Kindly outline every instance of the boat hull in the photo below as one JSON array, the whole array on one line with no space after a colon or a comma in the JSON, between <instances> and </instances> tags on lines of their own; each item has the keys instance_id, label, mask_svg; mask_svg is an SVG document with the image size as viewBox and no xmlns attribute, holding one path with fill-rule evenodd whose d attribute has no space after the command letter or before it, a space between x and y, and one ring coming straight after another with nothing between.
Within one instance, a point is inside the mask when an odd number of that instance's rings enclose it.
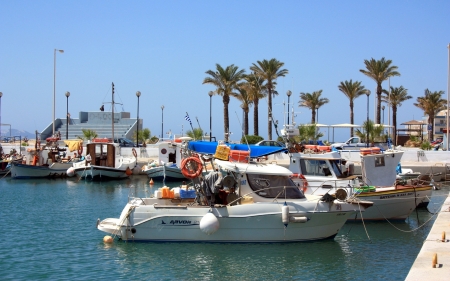
<instances>
[{"instance_id":1,"label":"boat hull","mask_svg":"<svg viewBox=\"0 0 450 281\"><path fill-rule=\"evenodd\" d=\"M183 175L180 168L177 167L159 166L157 167L152 167L148 169L144 170L144 171L150 179L151 178L155 180L165 180L163 179L170 181L181 181L186 179Z\"/></svg>"},{"instance_id":2,"label":"boat hull","mask_svg":"<svg viewBox=\"0 0 450 281\"><path fill-rule=\"evenodd\" d=\"M15 179L19 179L42 178L60 178L67 177L67 169L71 167L73 163L55 163L50 166L36 166L24 164L16 163L12 163L11 170L11 177Z\"/></svg>"},{"instance_id":3,"label":"boat hull","mask_svg":"<svg viewBox=\"0 0 450 281\"><path fill-rule=\"evenodd\" d=\"M127 204L119 219L106 219L98 223L99 230L118 236L123 240L140 241L168 241L191 242L287 242L321 240L334 237L349 218L354 215L355 210L338 210L338 205L333 206L334 211L329 210L329 203L310 202L308 209L302 204L289 203L289 216L293 216L305 218L305 222L289 222L286 227L282 220L282 203L259 203L213 208L206 206L180 206L153 204L145 204L139 205ZM211 211L217 219L219 226L215 233L205 233L201 226L202 219Z\"/></svg>"},{"instance_id":4,"label":"boat hull","mask_svg":"<svg viewBox=\"0 0 450 281\"><path fill-rule=\"evenodd\" d=\"M74 169L75 174L80 178L91 180L111 180L128 178L127 170L128 166L119 168L113 168L109 167L99 166L91 165L93 166L82 167Z\"/></svg>"},{"instance_id":5,"label":"boat hull","mask_svg":"<svg viewBox=\"0 0 450 281\"><path fill-rule=\"evenodd\" d=\"M432 190L432 186L413 187L397 186L397 189L393 188L377 188L377 192L365 192L361 193L356 197L362 200L370 201L374 203L372 207L367 209L362 215L358 213L352 218L350 220L395 220L405 220L413 212L415 208L426 203L431 196Z\"/></svg>"}]
</instances>

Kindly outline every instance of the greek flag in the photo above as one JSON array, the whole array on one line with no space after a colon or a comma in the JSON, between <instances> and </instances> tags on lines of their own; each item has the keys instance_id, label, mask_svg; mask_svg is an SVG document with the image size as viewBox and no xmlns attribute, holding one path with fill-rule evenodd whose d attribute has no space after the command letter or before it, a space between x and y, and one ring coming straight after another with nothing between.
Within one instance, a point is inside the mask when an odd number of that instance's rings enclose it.
<instances>
[{"instance_id":1,"label":"greek flag","mask_svg":"<svg viewBox=\"0 0 450 281\"><path fill-rule=\"evenodd\" d=\"M186 120L192 125L191 121L188 115L185 116L185 120Z\"/></svg>"}]
</instances>

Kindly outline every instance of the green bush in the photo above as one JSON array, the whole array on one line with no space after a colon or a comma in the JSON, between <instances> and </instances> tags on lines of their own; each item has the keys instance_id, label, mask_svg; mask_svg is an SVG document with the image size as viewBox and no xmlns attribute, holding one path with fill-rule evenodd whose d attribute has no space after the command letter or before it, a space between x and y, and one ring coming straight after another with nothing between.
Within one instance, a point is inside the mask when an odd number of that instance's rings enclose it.
<instances>
[{"instance_id":1,"label":"green bush","mask_svg":"<svg viewBox=\"0 0 450 281\"><path fill-rule=\"evenodd\" d=\"M431 150L433 148L429 141L424 141L420 146L421 149L424 150Z\"/></svg>"},{"instance_id":2,"label":"green bush","mask_svg":"<svg viewBox=\"0 0 450 281\"><path fill-rule=\"evenodd\" d=\"M246 135L244 139L244 136L241 140L241 143L247 143L248 141L248 144L255 144L265 139L261 137L256 135Z\"/></svg>"}]
</instances>

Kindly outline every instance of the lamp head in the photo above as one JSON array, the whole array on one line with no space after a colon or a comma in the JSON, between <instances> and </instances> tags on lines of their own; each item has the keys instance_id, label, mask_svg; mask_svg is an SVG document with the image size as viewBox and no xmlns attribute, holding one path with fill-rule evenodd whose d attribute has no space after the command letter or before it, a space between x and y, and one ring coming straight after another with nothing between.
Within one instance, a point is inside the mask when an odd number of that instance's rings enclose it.
<instances>
[{"instance_id":1,"label":"lamp head","mask_svg":"<svg viewBox=\"0 0 450 281\"><path fill-rule=\"evenodd\" d=\"M292 93L289 89L286 94L287 94L288 98L289 97L293 94Z\"/></svg>"},{"instance_id":2,"label":"lamp head","mask_svg":"<svg viewBox=\"0 0 450 281\"><path fill-rule=\"evenodd\" d=\"M366 95L369 97L371 93L371 91L370 90L366 90Z\"/></svg>"},{"instance_id":3,"label":"lamp head","mask_svg":"<svg viewBox=\"0 0 450 281\"><path fill-rule=\"evenodd\" d=\"M2 94L4 93L0 92L0 98L4 95Z\"/></svg>"},{"instance_id":4,"label":"lamp head","mask_svg":"<svg viewBox=\"0 0 450 281\"><path fill-rule=\"evenodd\" d=\"M213 93L213 91L211 91L207 94L211 97L212 97Z\"/></svg>"},{"instance_id":5,"label":"lamp head","mask_svg":"<svg viewBox=\"0 0 450 281\"><path fill-rule=\"evenodd\" d=\"M66 97L68 98L70 96L70 92L68 90L65 94Z\"/></svg>"},{"instance_id":6,"label":"lamp head","mask_svg":"<svg viewBox=\"0 0 450 281\"><path fill-rule=\"evenodd\" d=\"M141 96L141 92L139 91L138 92L137 90L136 95L138 98Z\"/></svg>"},{"instance_id":7,"label":"lamp head","mask_svg":"<svg viewBox=\"0 0 450 281\"><path fill-rule=\"evenodd\" d=\"M162 105L161 107L162 111L164 109L164 105Z\"/></svg>"}]
</instances>

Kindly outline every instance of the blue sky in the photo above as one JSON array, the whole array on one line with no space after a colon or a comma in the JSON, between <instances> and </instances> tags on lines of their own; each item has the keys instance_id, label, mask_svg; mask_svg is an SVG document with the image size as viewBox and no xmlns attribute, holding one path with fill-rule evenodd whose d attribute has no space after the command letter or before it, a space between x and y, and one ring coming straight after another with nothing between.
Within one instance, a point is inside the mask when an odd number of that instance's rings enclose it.
<instances>
[{"instance_id":1,"label":"blue sky","mask_svg":"<svg viewBox=\"0 0 450 281\"><path fill-rule=\"evenodd\" d=\"M403 86L413 98L399 108L398 123L422 118L424 112L412 105L427 87L432 91L444 91L447 98L448 58L447 46L450 42L450 1L258 1L0 1L0 9L2 17L0 59L1 123L12 124L12 128L30 132L41 131L53 122L53 99L54 49L62 49L65 53L56 55L56 117L66 117L66 91L70 91L69 110L73 118L81 111L97 111L102 103L111 101L111 81L115 84L117 106L115 111L129 111L134 118L137 113L136 91L141 91L139 117L144 119L144 127L151 130L152 135L161 135L161 105L164 105L164 133L171 131L178 134L191 128L184 118L186 110L197 128L196 116L204 132L209 132L209 91L214 90L212 86L202 84L206 70L215 70L216 62L224 67L234 64L250 73L249 67L259 60L275 58L284 63L289 75L278 80L277 91L281 94L273 99L274 118L283 124L283 102L287 102L286 92L290 89L293 93L290 100L295 109L296 123L309 123L312 111L298 106L300 92L323 90L322 96L328 98L331 102L319 109L319 123L331 125L350 122L349 101L338 89L339 82L347 80L361 81L364 86L374 92L376 83L358 71L364 68L364 60L387 58L394 62L402 76L391 79L391 87ZM229 109L231 140L239 140L241 136L242 111L237 100L232 99ZM212 96L213 136L223 140L223 105L221 96ZM355 124L362 124L367 115L367 97L355 99ZM260 103L259 128L261 137L267 138L267 101L263 99ZM349 129L335 129L335 141L343 141L349 137ZM374 119L374 95L370 95L370 118ZM250 134L253 133L253 120L250 112ZM388 109L383 118L388 124ZM111 111L110 105L105 104L105 111ZM386 81L382 87L389 88Z\"/></svg>"}]
</instances>

